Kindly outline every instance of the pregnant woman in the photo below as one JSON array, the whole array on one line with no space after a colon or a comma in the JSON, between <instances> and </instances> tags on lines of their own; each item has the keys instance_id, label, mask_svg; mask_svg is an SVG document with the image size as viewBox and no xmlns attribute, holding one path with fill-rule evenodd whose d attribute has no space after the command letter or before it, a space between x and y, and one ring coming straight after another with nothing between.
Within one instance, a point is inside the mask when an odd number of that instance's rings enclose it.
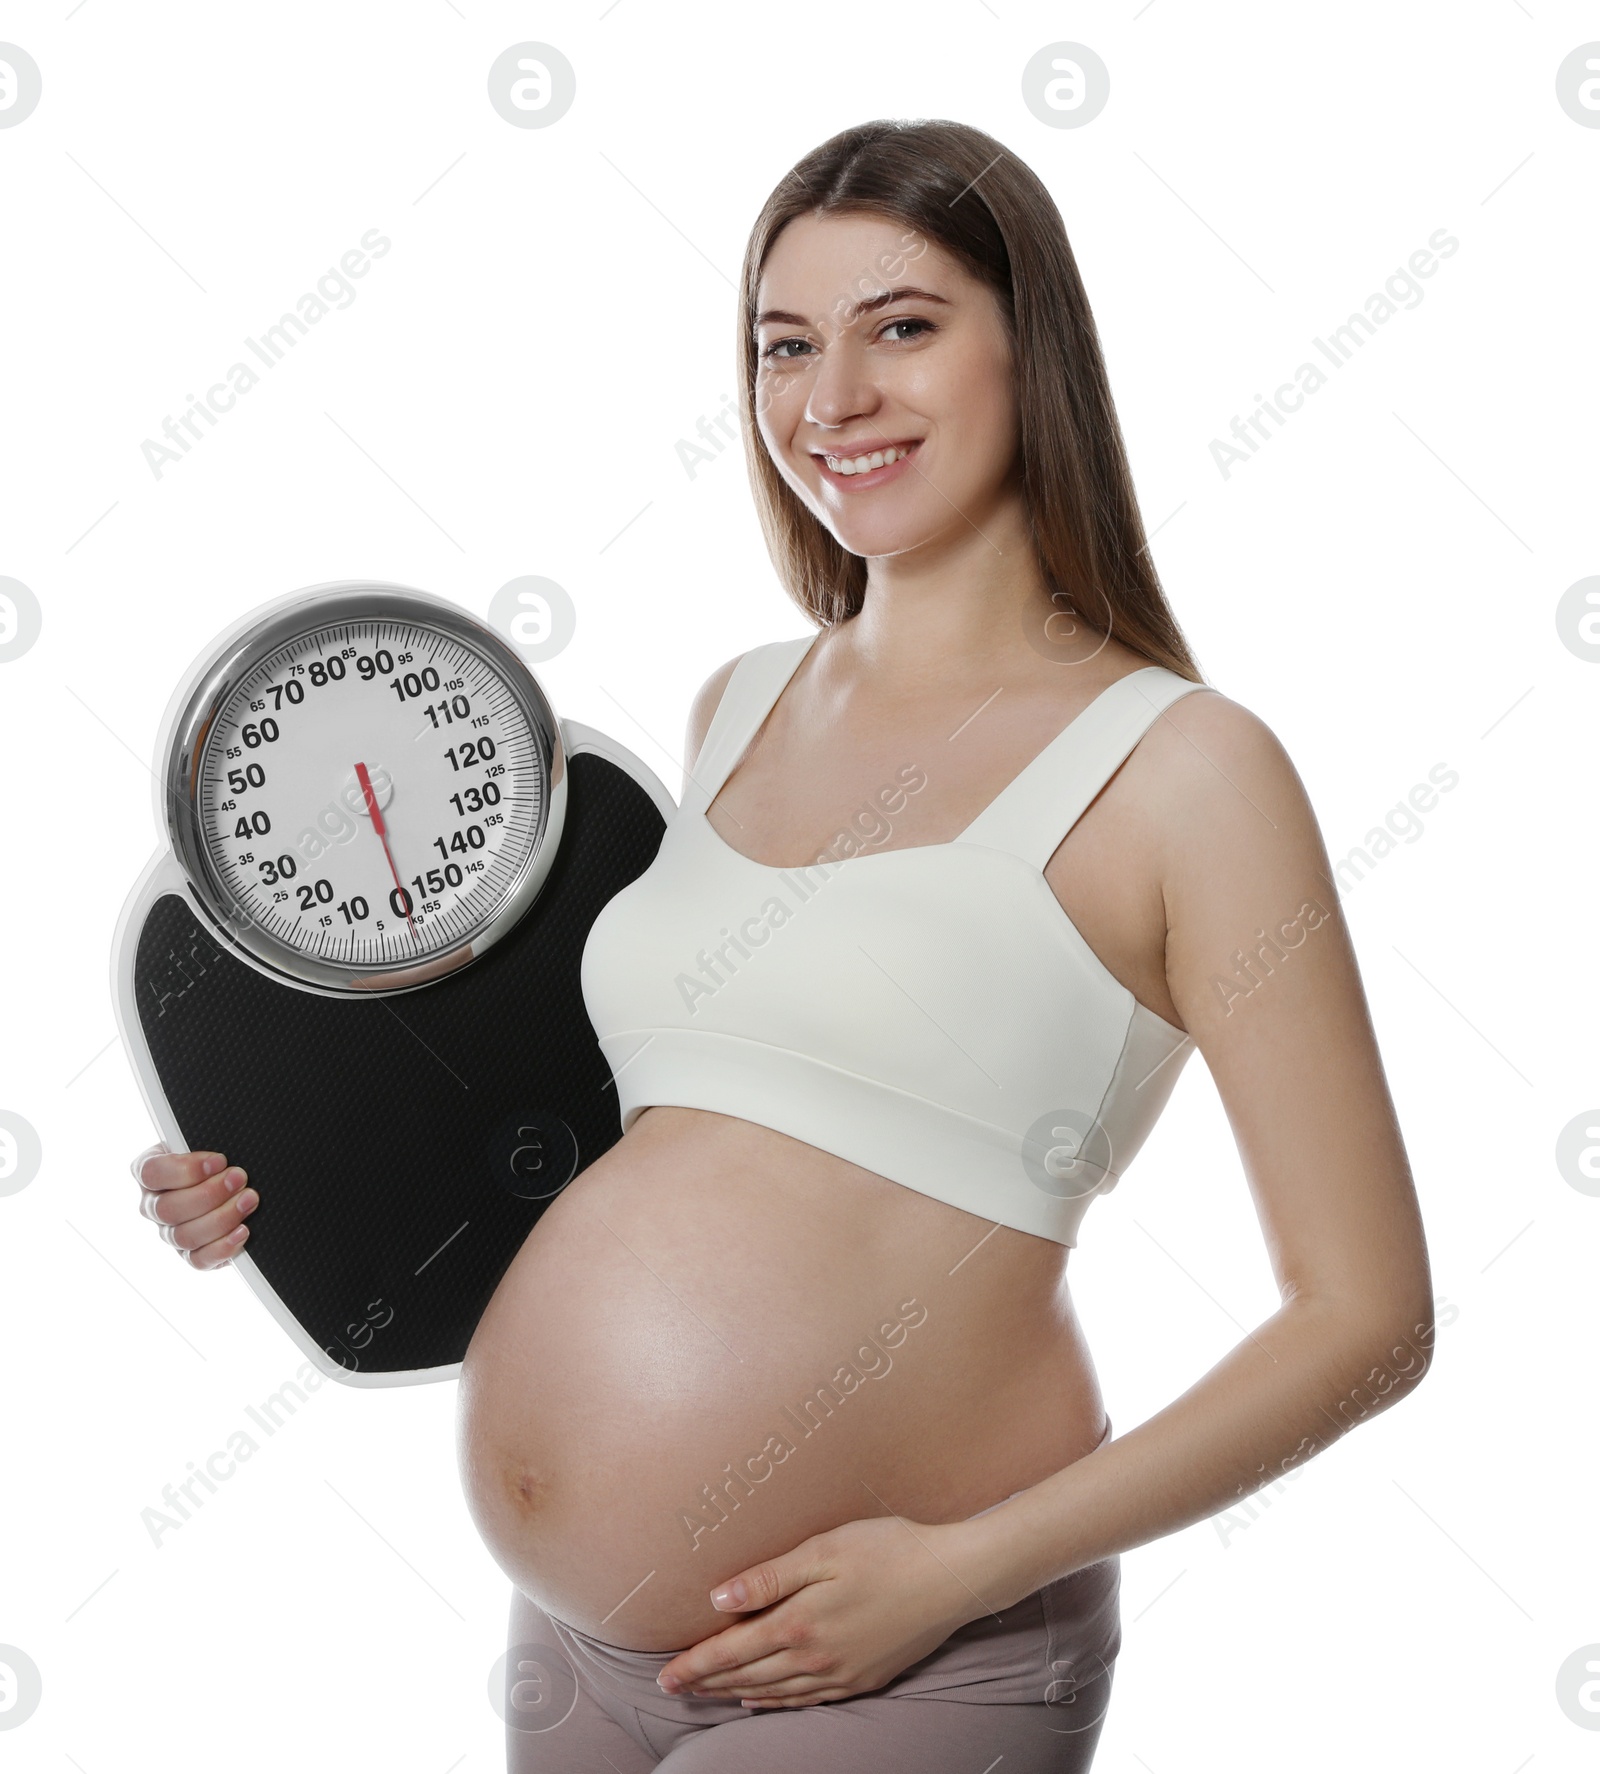
<instances>
[{"instance_id":1,"label":"pregnant woman","mask_svg":"<svg viewBox=\"0 0 1600 1774\"><path fill-rule=\"evenodd\" d=\"M711 675L691 707L681 805L650 868L603 909L582 956L586 1005L615 1077L623 1137L554 1201L507 1270L468 1347L459 1387L462 1474L473 1519L511 1581L509 1753L513 1771L1085 1770L1092 1762L1119 1649L1119 1553L1211 1516L1296 1465L1417 1381L1432 1349L1431 1279L1414 1191L1325 849L1299 777L1264 722L1203 683L1151 565L1095 329L1060 216L1043 184L989 135L950 122L853 127L806 156L767 200L746 252L739 320L745 448L774 564L811 631L749 650ZM1067 1286L1067 1259L1090 1201L1119 1182L1197 1047L1227 1110L1283 1305L1168 1408L1114 1439ZM213 1268L239 1249L251 1194L218 1154L146 1157L144 1208L193 1266Z\"/></svg>"}]
</instances>

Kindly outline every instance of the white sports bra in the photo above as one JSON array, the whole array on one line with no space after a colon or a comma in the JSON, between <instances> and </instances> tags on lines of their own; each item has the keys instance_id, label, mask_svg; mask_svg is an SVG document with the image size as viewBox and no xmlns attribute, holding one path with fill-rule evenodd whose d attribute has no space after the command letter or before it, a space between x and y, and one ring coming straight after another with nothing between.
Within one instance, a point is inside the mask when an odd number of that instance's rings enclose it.
<instances>
[{"instance_id":1,"label":"white sports bra","mask_svg":"<svg viewBox=\"0 0 1600 1774\"><path fill-rule=\"evenodd\" d=\"M1088 1201L1112 1188L1156 1122L1194 1043L1138 1000L1094 955L1041 872L1062 839L1163 709L1201 685L1157 665L1136 670L1106 688L951 842L874 851L846 832L806 867L768 867L730 848L704 815L817 637L757 646L736 663L694 766L691 783L650 867L607 903L589 931L580 970L587 1011L616 1081L624 1134L647 1105L693 1106L768 1126L982 1218L1072 1246Z\"/></svg>"}]
</instances>

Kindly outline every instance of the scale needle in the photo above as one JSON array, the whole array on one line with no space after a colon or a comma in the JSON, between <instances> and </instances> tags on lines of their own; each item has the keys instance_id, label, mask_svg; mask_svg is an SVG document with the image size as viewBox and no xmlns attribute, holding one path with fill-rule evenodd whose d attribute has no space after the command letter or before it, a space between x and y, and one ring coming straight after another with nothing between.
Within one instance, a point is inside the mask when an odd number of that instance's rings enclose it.
<instances>
[{"instance_id":1,"label":"scale needle","mask_svg":"<svg viewBox=\"0 0 1600 1774\"><path fill-rule=\"evenodd\" d=\"M409 907L410 902L400 881L389 844L386 829L370 779L367 767L364 762L356 762L355 769L359 783L365 796L367 808L375 831L382 841L384 849L400 900ZM414 941L415 930L409 908L405 915Z\"/></svg>"}]
</instances>

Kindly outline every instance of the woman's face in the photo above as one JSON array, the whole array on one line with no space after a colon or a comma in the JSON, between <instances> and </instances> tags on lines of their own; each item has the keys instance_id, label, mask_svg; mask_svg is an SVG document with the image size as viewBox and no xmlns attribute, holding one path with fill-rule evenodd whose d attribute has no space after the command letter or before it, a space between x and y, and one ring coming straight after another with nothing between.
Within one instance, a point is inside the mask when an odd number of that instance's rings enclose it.
<instances>
[{"instance_id":1,"label":"woman's face","mask_svg":"<svg viewBox=\"0 0 1600 1774\"><path fill-rule=\"evenodd\" d=\"M944 249L897 220L869 215L807 215L786 224L769 251L758 286L756 413L762 439L782 476L846 550L864 557L886 556L946 540L969 542L1001 502L1019 498L1013 474L1019 448L1012 357L1003 311L994 294ZM843 464L888 447L910 451L905 459L853 474Z\"/></svg>"}]
</instances>

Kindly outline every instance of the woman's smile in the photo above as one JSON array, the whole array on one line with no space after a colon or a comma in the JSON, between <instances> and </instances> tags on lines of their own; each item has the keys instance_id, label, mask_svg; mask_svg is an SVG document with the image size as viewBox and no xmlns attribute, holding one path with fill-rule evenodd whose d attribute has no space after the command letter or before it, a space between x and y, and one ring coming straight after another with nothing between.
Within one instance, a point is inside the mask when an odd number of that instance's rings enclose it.
<instances>
[{"instance_id":1,"label":"woman's smile","mask_svg":"<svg viewBox=\"0 0 1600 1774\"><path fill-rule=\"evenodd\" d=\"M882 485L898 476L920 446L920 438L886 447L869 443L863 446L840 446L837 451L812 451L812 457L819 467L824 483L848 492L857 492Z\"/></svg>"}]
</instances>

